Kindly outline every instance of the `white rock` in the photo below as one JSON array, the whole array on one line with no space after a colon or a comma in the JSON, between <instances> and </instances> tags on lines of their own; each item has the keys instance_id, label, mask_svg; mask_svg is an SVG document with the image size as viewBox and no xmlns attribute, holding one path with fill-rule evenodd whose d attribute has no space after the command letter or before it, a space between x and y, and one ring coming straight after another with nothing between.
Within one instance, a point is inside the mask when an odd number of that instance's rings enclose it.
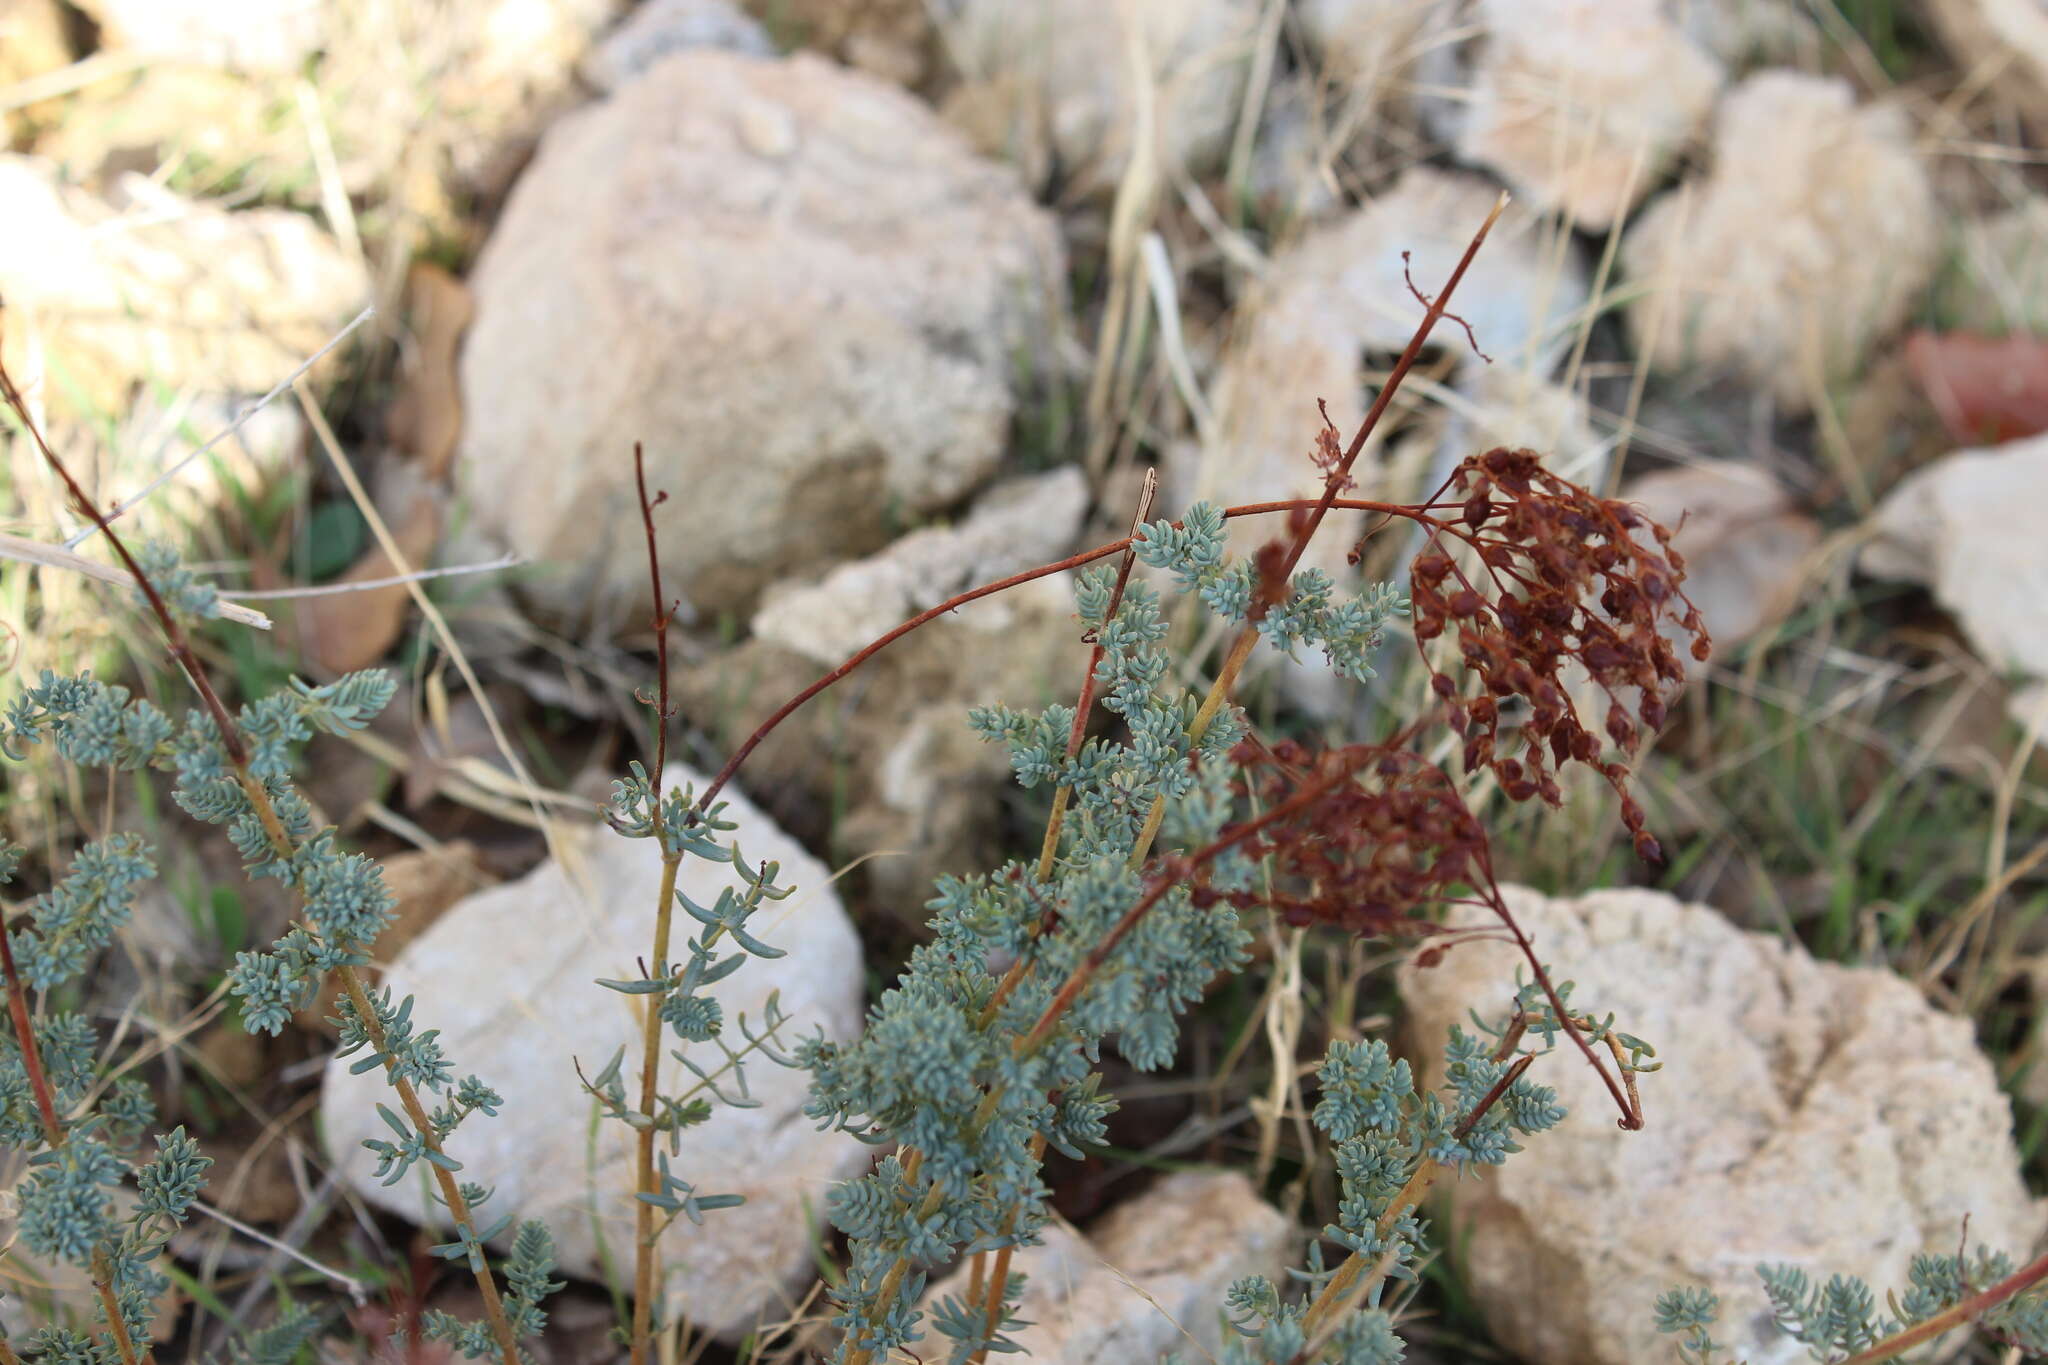
<instances>
[{"instance_id":1,"label":"white rock","mask_svg":"<svg viewBox=\"0 0 2048 1365\"><path fill-rule=\"evenodd\" d=\"M130 49L155 60L220 66L253 71L288 71L299 66L322 45L327 29L325 4L320 0L79 0L100 27L103 46Z\"/></svg>"},{"instance_id":2,"label":"white rock","mask_svg":"<svg viewBox=\"0 0 2048 1365\"><path fill-rule=\"evenodd\" d=\"M1301 30L1322 56L1325 71L1343 81L1350 92L1389 93L1421 54L1425 42L1443 41L1448 13L1438 0L1302 0L1296 7Z\"/></svg>"},{"instance_id":3,"label":"white rock","mask_svg":"<svg viewBox=\"0 0 2048 1365\"><path fill-rule=\"evenodd\" d=\"M1667 15L1667 0L1479 0L1474 17L1481 30L1468 89L1454 102L1461 111L1458 154L1498 172L1538 207L1562 209L1580 229L1603 231L1638 202L1703 121L1723 81L1722 66Z\"/></svg>"},{"instance_id":4,"label":"white rock","mask_svg":"<svg viewBox=\"0 0 2048 1365\"><path fill-rule=\"evenodd\" d=\"M1902 109L1857 105L1846 82L1774 70L1748 79L1726 96L1716 117L1711 173L1651 205L1624 239L1623 263L1641 293L1627 310L1631 330L1656 370L1729 375L1769 391L1786 411L1805 412L1828 384L1852 374L1871 345L1902 321L1931 275L1939 253L1937 209Z\"/></svg>"},{"instance_id":5,"label":"white rock","mask_svg":"<svg viewBox=\"0 0 2048 1365\"><path fill-rule=\"evenodd\" d=\"M1007 856L1001 837L1005 804L1016 791L1006 752L969 729L968 709L998 703L1031 710L1056 701L1071 704L1089 663L1068 576L1036 579L944 614L870 658L850 681L797 712L756 750L740 779L792 829L856 865L873 904L894 909L912 929L924 925L923 904L937 875L983 873ZM678 669L676 694L685 713L725 747L736 746L772 707L848 657L832 609L865 615L858 594L864 573L833 575L844 595L823 584L792 595L816 608L786 611L779 602L764 609L756 623L777 637L758 636L703 663ZM892 576L881 573L883 594L900 591Z\"/></svg>"},{"instance_id":6,"label":"white rock","mask_svg":"<svg viewBox=\"0 0 2048 1365\"><path fill-rule=\"evenodd\" d=\"M1972 81L1989 74L1995 90L2030 119L2048 127L2048 9L2037 0L1934 0L1925 8L1934 28L1962 66L1965 77Z\"/></svg>"},{"instance_id":7,"label":"white rock","mask_svg":"<svg viewBox=\"0 0 2048 1365\"><path fill-rule=\"evenodd\" d=\"M86 412L123 410L133 385L146 381L211 393L268 391L326 342L369 300L366 272L304 214L261 208L235 212L174 196L134 175L119 185L127 200L120 207L58 184L49 165L31 158L0 155L0 285L8 350L19 381L50 364L62 364L67 383L48 386L48 401L63 409L77 402Z\"/></svg>"},{"instance_id":8,"label":"white rock","mask_svg":"<svg viewBox=\"0 0 2048 1365\"><path fill-rule=\"evenodd\" d=\"M2035 507L2048 495L2048 434L1988 448L1961 450L1911 474L1889 493L1872 516L1873 539L1863 549L1859 567L1873 576L1927 584L1942 607L1954 615L1980 656L1995 669L2022 675L2037 684L2014 694L2010 710L2021 725L2031 724L2044 695L2038 684L2048 677L2048 551L2036 526L2014 510Z\"/></svg>"},{"instance_id":9,"label":"white rock","mask_svg":"<svg viewBox=\"0 0 2048 1365\"><path fill-rule=\"evenodd\" d=\"M602 1220L610 1257L631 1262L633 1142L623 1123L598 1120L576 1074L595 1075L622 1044L630 1047L623 1075L637 1076L639 1014L631 998L594 985L597 978L634 979L650 949L661 867L651 844L595 828L564 836L575 870L550 860L526 878L467 897L400 953L383 978L399 999L413 994L418 1024L437 1029L458 1076L476 1073L506 1098L498 1118L473 1116L447 1144L465 1179L496 1187L491 1209L548 1222L568 1273L597 1280L603 1273L592 1217ZM857 1174L871 1154L844 1134L820 1133L801 1113L809 1077L762 1061L745 1069L758 1109L715 1107L709 1122L684 1132L673 1169L704 1193L741 1193L745 1206L708 1214L701 1229L680 1223L664 1241L665 1305L707 1331L729 1338L782 1314L810 1273L810 1248L829 1182ZM859 1032L863 993L860 943L820 864L744 800L728 795L735 836L748 860L774 859L796 894L757 915L751 930L787 957L752 961L712 988L734 1041L739 1014L757 1024L771 992L790 1017L783 1042L817 1031L843 1041ZM363 1139L390 1135L374 1107L390 1095L378 1075L351 1076L351 1057L329 1064L320 1113L327 1150L355 1193L383 1210L441 1227L419 1177L381 1186ZM732 875L728 866L686 858L678 889L708 905ZM661 1086L672 1095L695 1081L666 1056ZM720 1060L707 1044L689 1050L701 1066ZM703 782L671 762L671 780Z\"/></svg>"},{"instance_id":10,"label":"white rock","mask_svg":"<svg viewBox=\"0 0 2048 1365\"><path fill-rule=\"evenodd\" d=\"M1669 1356L1648 1309L1672 1285L1710 1286L1724 1301L1715 1338L1753 1365L1791 1365L1805 1350L1774 1331L1754 1265L1789 1262L1816 1276L1858 1274L1879 1294L1904 1284L1914 1254L1954 1251L1967 1216L1969 1242L2029 1256L2045 1221L2020 1177L2009 1106L1967 1020L1935 1011L1911 985L1888 972L1815 961L1794 944L1734 928L1715 911L1648 890L1609 890L1565 901L1510 887L1508 902L1551 970L1578 983L1573 1001L1656 1045L1663 1070L1641 1079L1647 1127L1621 1132L1603 1085L1569 1045L1538 1062L1533 1078L1556 1088L1572 1115L1495 1173L1449 1182L1453 1224L1469 1230L1464 1270L1502 1346L1533 1365L1637 1365ZM1437 968L1399 972L1416 1049L1434 1086L1448 1027L1506 1009L1522 959L1509 944L1471 940L1452 949ZM1481 924L1478 912L1459 912L1453 924Z\"/></svg>"},{"instance_id":11,"label":"white rock","mask_svg":"<svg viewBox=\"0 0 2048 1365\"><path fill-rule=\"evenodd\" d=\"M969 78L947 101L948 116L969 129L983 148L1011 156L1035 184L1056 170L1064 193L1107 193L1118 185L1144 125L1134 67L1145 71L1156 101L1150 119L1163 165L1199 178L1220 165L1239 115L1255 23L1262 6L1249 0L1042 0L1028 5L1006 0L940 0L949 50Z\"/></svg>"},{"instance_id":12,"label":"white rock","mask_svg":"<svg viewBox=\"0 0 2048 1365\"><path fill-rule=\"evenodd\" d=\"M1816 68L1823 45L1820 28L1798 0L1665 0L1666 11L1693 39L1728 67L1739 70L1762 64L1799 66L1802 70Z\"/></svg>"},{"instance_id":13,"label":"white rock","mask_svg":"<svg viewBox=\"0 0 2048 1365\"><path fill-rule=\"evenodd\" d=\"M814 585L786 585L770 590L753 621L753 635L807 655L822 664L835 665L888 630L964 590L1065 556L1077 533L1088 502L1086 481L1078 466L1069 466L997 487L981 498L961 525L923 528L900 538L874 556L836 568Z\"/></svg>"},{"instance_id":14,"label":"white rock","mask_svg":"<svg viewBox=\"0 0 2048 1365\"><path fill-rule=\"evenodd\" d=\"M1817 521L1796 509L1787 491L1761 469L1730 460L1660 471L1632 481L1620 494L1624 500L1638 505L1656 522L1673 530L1672 545L1686 559L1685 591L1703 617L1718 655L1778 621L1795 606L1803 583L1802 568L1822 537ZM1681 648L1679 657L1695 668L1690 653Z\"/></svg>"},{"instance_id":15,"label":"white rock","mask_svg":"<svg viewBox=\"0 0 2048 1365\"><path fill-rule=\"evenodd\" d=\"M763 27L729 0L650 0L637 8L586 57L580 69L585 79L602 91L610 94L669 54L694 48L716 48L764 58L777 55L777 48Z\"/></svg>"},{"instance_id":16,"label":"white rock","mask_svg":"<svg viewBox=\"0 0 2048 1365\"><path fill-rule=\"evenodd\" d=\"M1033 1325L1011 1333L1026 1359L1050 1365L1139 1365L1176 1350L1212 1360L1220 1349L1220 1314L1225 1290L1235 1280L1257 1273L1277 1280L1293 1248L1293 1231L1283 1213L1260 1200L1245 1177L1233 1171L1184 1171L1168 1177L1099 1220L1085 1237L1061 1223L1046 1227L1043 1246L1017 1251L1011 1267L1028 1278L1016 1316ZM968 1270L964 1267L928 1293L927 1305L945 1296L965 1297Z\"/></svg>"},{"instance_id":17,"label":"white rock","mask_svg":"<svg viewBox=\"0 0 2048 1365\"><path fill-rule=\"evenodd\" d=\"M1050 218L1030 204L1008 170L978 160L906 93L807 55L770 63L702 49L669 56L613 98L557 123L515 191L472 279L478 311L460 360L466 419L456 474L482 529L552 569L529 582L531 600L548 614L607 626L642 618L650 603L633 486L631 448L644 441L651 484L682 503L659 519L666 580L697 610L743 607L770 580L881 544L891 501L913 515L955 502L993 471L1005 446L1015 384L1058 314L1059 248Z\"/></svg>"}]
</instances>

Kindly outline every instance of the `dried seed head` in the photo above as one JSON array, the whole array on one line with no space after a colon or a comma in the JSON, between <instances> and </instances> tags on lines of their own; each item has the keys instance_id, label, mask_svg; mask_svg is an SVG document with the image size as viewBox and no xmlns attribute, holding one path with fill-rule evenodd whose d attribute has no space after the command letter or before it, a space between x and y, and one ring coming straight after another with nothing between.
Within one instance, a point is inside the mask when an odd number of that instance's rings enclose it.
<instances>
[{"instance_id":1,"label":"dried seed head","mask_svg":"<svg viewBox=\"0 0 2048 1365\"><path fill-rule=\"evenodd\" d=\"M1451 722L1463 737L1466 767L1489 766L1510 799L1561 799L1553 771L1568 761L1592 765L1617 787L1639 853L1657 852L1625 790L1626 766L1600 763L1601 741L1582 721L1562 675L1567 664L1577 663L1609 697L1604 736L1629 760L1664 722L1685 674L1665 629L1688 639L1691 655L1703 659L1710 645L1699 613L1683 592L1684 560L1669 548L1669 533L1620 501L1604 499L1547 471L1532 451L1497 448L1466 459L1449 484L1462 499L1460 521L1434 521L1431 540L1412 565L1411 592L1417 641L1454 633L1458 659L1477 684L1478 696L1459 702L1464 690L1423 653L1437 695L1451 698ZM1526 698L1529 712L1514 735L1503 736L1495 698ZM1468 575L1444 549L1446 536L1473 549L1481 567Z\"/></svg>"}]
</instances>

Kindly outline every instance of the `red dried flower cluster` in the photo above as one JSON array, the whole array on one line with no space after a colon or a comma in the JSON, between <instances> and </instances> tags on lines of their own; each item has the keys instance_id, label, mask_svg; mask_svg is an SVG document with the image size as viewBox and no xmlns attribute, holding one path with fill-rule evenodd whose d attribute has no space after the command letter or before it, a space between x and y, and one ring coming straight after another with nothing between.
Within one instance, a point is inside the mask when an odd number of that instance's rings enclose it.
<instances>
[{"instance_id":1,"label":"red dried flower cluster","mask_svg":"<svg viewBox=\"0 0 2048 1365\"><path fill-rule=\"evenodd\" d=\"M1454 630L1462 666L1478 681L1477 695L1468 695L1421 650L1451 724L1464 738L1465 768L1490 767L1508 798L1560 803L1556 769L1571 761L1594 767L1615 787L1639 856L1655 862L1661 853L1626 785L1629 759L1665 721L1668 705L1685 681L1685 669L1663 627L1689 637L1692 656L1705 660L1710 642L1698 611L1683 592L1684 564L1665 529L1620 501L1602 498L1546 470L1534 451L1497 448L1464 460L1449 482L1462 504L1457 520L1430 518L1431 542L1411 567L1414 633L1419 645ZM1609 697L1603 730L1622 759L1603 758L1607 746L1581 719L1562 673L1575 660ZM1518 739L1503 736L1502 702L1514 697L1528 704ZM1474 550L1485 573L1468 574L1443 545L1447 534Z\"/></svg>"},{"instance_id":2,"label":"red dried flower cluster","mask_svg":"<svg viewBox=\"0 0 2048 1365\"><path fill-rule=\"evenodd\" d=\"M1422 906L1445 899L1456 886L1492 889L1491 861L1484 830L1447 774L1411 750L1412 730L1385 742L1314 751L1291 739L1270 747L1248 739L1234 753L1237 791L1268 812L1299 804L1296 815L1271 822L1238 847L1251 858L1270 860L1271 877L1258 890L1224 893L1198 887L1197 901L1228 901L1240 909L1262 904L1293 926L1327 922L1364 935L1435 931L1435 925L1410 918ZM1323 788L1311 802L1295 802L1297 795Z\"/></svg>"}]
</instances>

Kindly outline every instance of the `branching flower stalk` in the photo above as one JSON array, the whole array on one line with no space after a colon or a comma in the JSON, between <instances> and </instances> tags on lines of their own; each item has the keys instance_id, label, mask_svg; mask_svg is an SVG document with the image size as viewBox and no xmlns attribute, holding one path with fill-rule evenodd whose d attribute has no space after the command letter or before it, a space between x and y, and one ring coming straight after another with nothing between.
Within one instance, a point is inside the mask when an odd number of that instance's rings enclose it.
<instances>
[{"instance_id":1,"label":"branching flower stalk","mask_svg":"<svg viewBox=\"0 0 2048 1365\"><path fill-rule=\"evenodd\" d=\"M515 1363L519 1336L538 1331L545 1318L539 1299L558 1286L548 1279L554 1250L543 1226L530 1222L519 1229L507 1271L514 1293L500 1295L483 1244L511 1226L510 1216L480 1228L473 1211L490 1192L458 1181L443 1142L471 1112L494 1113L501 1099L477 1078L468 1077L430 1112L421 1088L444 1090L454 1079L431 1030L416 1033L409 1001L371 994L358 971L391 911L380 868L360 855L341 855L330 831L314 831L310 804L291 787L289 765L292 746L318 730L336 733L362 728L395 689L383 673L355 674L320 688L294 682L293 690L245 704L238 719L231 717L191 646L181 620L215 613L214 593L156 547L134 555L44 439L14 383L0 365L0 390L80 513L104 532L163 631L167 649L185 674L205 709L189 715L182 729L145 700L131 699L125 689L48 673L9 708L7 727L12 743L52 738L61 757L78 764L130 770L148 767L175 773L174 797L193 816L225 827L254 876L277 876L300 895L302 918L269 953L240 953L230 983L243 1002L243 1026L275 1033L332 972L342 989L341 1052L368 1051L355 1070L382 1067L404 1117L378 1107L400 1140L367 1143L380 1156L379 1173L396 1182L417 1161L426 1161L456 1230L456 1240L434 1249L440 1257L465 1260L474 1274L484 1305L484 1322L462 1323L446 1314L428 1314L427 1333L469 1354ZM145 1169L142 1217L151 1236L176 1223L198 1187L196 1146L188 1153L181 1133L160 1139L158 1161ZM47 915L34 942L38 954L82 968L86 951L112 935L112 922L101 917L95 942L81 942L70 931L77 916L56 927ZM318 1322L290 1314L265 1336L263 1350L288 1357ZM126 1236L109 1258L116 1286L140 1273L123 1270L153 1252L144 1231ZM125 1318L138 1316L127 1301L108 1321L120 1359L137 1361ZM111 873L104 851L91 866L102 889ZM21 996L10 979L10 1011L20 1028ZM37 1048L34 1034L20 1034L24 1059ZM149 873L131 862L120 865L131 881ZM173 1182L151 1203L150 1179ZM129 836L117 836L79 855L87 856Z\"/></svg>"}]
</instances>

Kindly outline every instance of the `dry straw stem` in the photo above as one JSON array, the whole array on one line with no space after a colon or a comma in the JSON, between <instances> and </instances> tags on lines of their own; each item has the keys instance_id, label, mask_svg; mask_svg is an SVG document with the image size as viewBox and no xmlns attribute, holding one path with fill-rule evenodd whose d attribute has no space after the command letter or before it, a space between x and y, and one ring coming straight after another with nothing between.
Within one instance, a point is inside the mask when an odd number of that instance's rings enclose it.
<instances>
[{"instance_id":1,"label":"dry straw stem","mask_svg":"<svg viewBox=\"0 0 2048 1365\"><path fill-rule=\"evenodd\" d=\"M67 488L77 510L98 526L143 593L165 637L167 648L194 686L218 732L224 752L279 858L289 860L295 849L264 788L250 773L247 747L175 617L109 523L42 436L5 366L0 362L0 394L18 414L47 463ZM427 1147L438 1155L442 1149L414 1086L395 1072L396 1062L389 1054L388 1042L359 974L353 967L341 966L335 973L378 1053L386 1055L387 1078ZM487 1320L507 1365L520 1359L516 1342L488 1264L474 1269ZM430 1164L452 1219L473 1238L477 1230L470 1210L452 1174L435 1161ZM125 1365L137 1365L138 1358L97 1265L94 1275ZM32 1033L21 1034L24 1057L34 1051ZM19 1000L18 982L9 980L10 1000ZM146 1351L138 1360L144 1365L151 1359Z\"/></svg>"}]
</instances>

